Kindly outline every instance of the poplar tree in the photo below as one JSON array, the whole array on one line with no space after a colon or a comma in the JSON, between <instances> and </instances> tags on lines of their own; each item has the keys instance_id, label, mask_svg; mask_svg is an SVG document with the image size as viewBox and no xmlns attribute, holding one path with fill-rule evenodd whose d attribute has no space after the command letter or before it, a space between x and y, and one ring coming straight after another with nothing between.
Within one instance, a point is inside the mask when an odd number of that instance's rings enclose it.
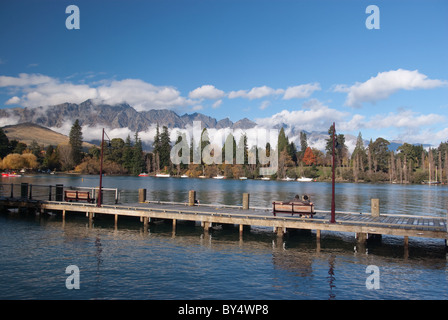
<instances>
[{"instance_id":1,"label":"poplar tree","mask_svg":"<svg viewBox=\"0 0 448 320\"><path fill-rule=\"evenodd\" d=\"M169 167L171 164L170 158L171 146L170 136L168 130L167 126L163 126L163 129L161 134L160 135L160 145L159 149L160 165L161 168Z\"/></svg>"}]
</instances>

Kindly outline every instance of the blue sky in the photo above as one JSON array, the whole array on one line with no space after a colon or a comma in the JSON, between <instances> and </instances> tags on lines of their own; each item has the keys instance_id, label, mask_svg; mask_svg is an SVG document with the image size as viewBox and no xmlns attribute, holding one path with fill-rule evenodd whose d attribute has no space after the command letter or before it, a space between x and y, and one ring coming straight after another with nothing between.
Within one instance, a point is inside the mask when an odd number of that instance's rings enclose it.
<instances>
[{"instance_id":1,"label":"blue sky","mask_svg":"<svg viewBox=\"0 0 448 320\"><path fill-rule=\"evenodd\" d=\"M246 0L74 1L19 1L1 0L0 5L0 108L31 107L69 102L79 103L89 98L111 103L127 102L138 110L169 108L181 114L197 111L219 119L229 117L233 122L246 117L264 126L271 126L281 123L309 131L326 131L334 120L339 132L356 135L361 131L365 139L381 137L415 143L431 143L435 145L448 140L448 1L344 0L339 1L305 0ZM80 11L80 30L66 29L66 6L76 4ZM373 4L380 9L380 29L366 29L366 7ZM2 125L8 124L6 118L0 121Z\"/></svg>"}]
</instances>

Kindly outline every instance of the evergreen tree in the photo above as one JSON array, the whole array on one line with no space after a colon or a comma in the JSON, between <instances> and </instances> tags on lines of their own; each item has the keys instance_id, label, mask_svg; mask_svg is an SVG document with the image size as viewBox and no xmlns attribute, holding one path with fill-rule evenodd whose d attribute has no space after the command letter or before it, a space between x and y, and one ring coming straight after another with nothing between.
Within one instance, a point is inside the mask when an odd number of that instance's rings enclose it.
<instances>
[{"instance_id":1,"label":"evergreen tree","mask_svg":"<svg viewBox=\"0 0 448 320\"><path fill-rule=\"evenodd\" d=\"M73 162L74 165L78 165L81 162L82 158L82 145L83 139L82 130L78 119L76 119L72 127L71 128L69 135L69 143L71 147L71 155Z\"/></svg>"},{"instance_id":2,"label":"evergreen tree","mask_svg":"<svg viewBox=\"0 0 448 320\"><path fill-rule=\"evenodd\" d=\"M234 164L236 157L236 150L237 148L235 139L232 133L229 133L224 144L222 148L222 152L223 162L224 164L226 160L230 163L228 164ZM230 160L230 155L228 156L226 156L226 147L228 147L230 151L231 148L232 150L232 155Z\"/></svg>"},{"instance_id":3,"label":"evergreen tree","mask_svg":"<svg viewBox=\"0 0 448 320\"><path fill-rule=\"evenodd\" d=\"M369 144L369 150L371 154L373 164L373 168L374 172L380 171L387 172L390 154L388 149L390 142L380 137L375 140L374 142Z\"/></svg>"},{"instance_id":4,"label":"evergreen tree","mask_svg":"<svg viewBox=\"0 0 448 320\"><path fill-rule=\"evenodd\" d=\"M343 134L339 134L335 133L335 161L336 165L342 165L342 163L343 159L347 156L348 150L347 146L345 144L345 135ZM329 137L327 140L326 149L327 154L332 155L333 145L333 135L334 129L333 125L331 125L328 131Z\"/></svg>"},{"instance_id":5,"label":"evergreen tree","mask_svg":"<svg viewBox=\"0 0 448 320\"><path fill-rule=\"evenodd\" d=\"M278 150L279 154L284 150L286 149L289 144L289 140L285 133L283 126L280 130L278 138Z\"/></svg>"},{"instance_id":6,"label":"evergreen tree","mask_svg":"<svg viewBox=\"0 0 448 320\"><path fill-rule=\"evenodd\" d=\"M133 156L132 145L130 137L130 135L128 135L124 144L124 146L122 156L122 164L125 169L129 171L127 172L132 172L132 165L133 167L132 160Z\"/></svg>"},{"instance_id":7,"label":"evergreen tree","mask_svg":"<svg viewBox=\"0 0 448 320\"><path fill-rule=\"evenodd\" d=\"M238 148L236 157L239 158L239 162L243 162L244 166L246 164L248 164L248 149L247 138L246 134L243 134L240 138L237 148Z\"/></svg>"},{"instance_id":8,"label":"evergreen tree","mask_svg":"<svg viewBox=\"0 0 448 320\"><path fill-rule=\"evenodd\" d=\"M171 163L170 159L171 145L170 137L167 126L163 126L163 130L161 134L160 135L160 148L159 152L160 162L160 166L161 168L170 167Z\"/></svg>"},{"instance_id":9,"label":"evergreen tree","mask_svg":"<svg viewBox=\"0 0 448 320\"><path fill-rule=\"evenodd\" d=\"M156 133L154 137L153 148L153 153L155 154L159 154L160 152L161 141L160 138L159 124L157 123L156 129Z\"/></svg>"},{"instance_id":10,"label":"evergreen tree","mask_svg":"<svg viewBox=\"0 0 448 320\"><path fill-rule=\"evenodd\" d=\"M201 141L200 141L198 146L199 150L199 154L201 157L201 163L204 164L204 162L203 151L206 146L210 144L210 141L207 129L205 127L202 131L201 136Z\"/></svg>"},{"instance_id":11,"label":"evergreen tree","mask_svg":"<svg viewBox=\"0 0 448 320\"><path fill-rule=\"evenodd\" d=\"M135 135L135 141L134 145L132 149L132 159L131 164L132 162L131 172L133 175L137 175L141 173L142 172L145 165L141 139L138 136L138 132L136 132Z\"/></svg>"}]
</instances>

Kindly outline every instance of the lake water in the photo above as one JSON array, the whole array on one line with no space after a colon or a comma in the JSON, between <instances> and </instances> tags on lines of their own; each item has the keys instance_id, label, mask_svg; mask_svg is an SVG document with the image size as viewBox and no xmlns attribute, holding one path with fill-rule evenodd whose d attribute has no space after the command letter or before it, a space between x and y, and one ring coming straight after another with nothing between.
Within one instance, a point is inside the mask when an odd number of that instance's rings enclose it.
<instances>
[{"instance_id":1,"label":"lake water","mask_svg":"<svg viewBox=\"0 0 448 320\"><path fill-rule=\"evenodd\" d=\"M240 238L237 230L214 230L205 235L201 227L178 223L175 235L170 224L154 224L145 229L138 219L120 219L116 229L112 219L104 217L96 219L90 227L85 216L68 214L64 224L59 215L22 215L14 213L0 214L0 299L248 299L266 300L319 299L448 299L448 264L443 240L410 238L409 250L403 248L403 238L384 236L382 242L358 246L352 234L338 234L323 232L320 243L316 242L314 233L290 235L281 240L270 230L255 227ZM243 192L250 193L250 206L270 207L272 201L291 199L296 194L308 194L319 210L329 210L331 201L331 184L273 181L194 179L108 176L103 178L103 187L120 189L120 201L134 201L136 194L129 191L146 187L148 200L177 201L185 202L188 198L188 190L196 190L198 199L203 203L241 205ZM448 186L369 184L336 184L336 211L370 212L370 198L380 198L381 213L390 213L445 216L448 199ZM98 176L41 175L25 177L2 179L2 184L27 182L36 185L61 184L65 186L94 187L98 185ZM66 268L71 265L78 266L80 288L69 290L66 286ZM366 273L367 266L377 266L379 289L368 289L365 284L372 272Z\"/></svg>"}]
</instances>

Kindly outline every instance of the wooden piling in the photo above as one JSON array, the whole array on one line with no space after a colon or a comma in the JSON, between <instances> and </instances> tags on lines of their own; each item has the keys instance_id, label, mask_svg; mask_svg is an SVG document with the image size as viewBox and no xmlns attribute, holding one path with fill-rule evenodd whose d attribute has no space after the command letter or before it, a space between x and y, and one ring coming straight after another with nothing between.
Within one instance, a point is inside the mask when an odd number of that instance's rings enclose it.
<instances>
[{"instance_id":1,"label":"wooden piling","mask_svg":"<svg viewBox=\"0 0 448 320\"><path fill-rule=\"evenodd\" d=\"M204 232L209 232L209 230L211 227L211 223L209 222L204 221L203 223L202 221L202 225L204 229Z\"/></svg>"},{"instance_id":2,"label":"wooden piling","mask_svg":"<svg viewBox=\"0 0 448 320\"><path fill-rule=\"evenodd\" d=\"M409 237L408 236L404 236L404 245L406 249L409 245Z\"/></svg>"},{"instance_id":3,"label":"wooden piling","mask_svg":"<svg viewBox=\"0 0 448 320\"><path fill-rule=\"evenodd\" d=\"M358 243L362 244L366 243L367 239L368 238L367 233L356 233L356 239Z\"/></svg>"},{"instance_id":4,"label":"wooden piling","mask_svg":"<svg viewBox=\"0 0 448 320\"><path fill-rule=\"evenodd\" d=\"M250 199L249 193L243 193L243 210L248 210L249 208L249 197Z\"/></svg>"},{"instance_id":5,"label":"wooden piling","mask_svg":"<svg viewBox=\"0 0 448 320\"><path fill-rule=\"evenodd\" d=\"M147 190L145 189L139 189L138 198L138 200L140 203L144 203L146 200L146 196Z\"/></svg>"},{"instance_id":6,"label":"wooden piling","mask_svg":"<svg viewBox=\"0 0 448 320\"><path fill-rule=\"evenodd\" d=\"M195 190L190 190L189 193L189 198L188 205L190 206L194 206L196 202L196 194Z\"/></svg>"},{"instance_id":7,"label":"wooden piling","mask_svg":"<svg viewBox=\"0 0 448 320\"><path fill-rule=\"evenodd\" d=\"M379 217L380 215L379 199L373 198L371 200L371 213L372 217Z\"/></svg>"},{"instance_id":8,"label":"wooden piling","mask_svg":"<svg viewBox=\"0 0 448 320\"><path fill-rule=\"evenodd\" d=\"M284 233L284 228L282 227L276 227L276 232L278 237L283 237L285 232Z\"/></svg>"}]
</instances>

